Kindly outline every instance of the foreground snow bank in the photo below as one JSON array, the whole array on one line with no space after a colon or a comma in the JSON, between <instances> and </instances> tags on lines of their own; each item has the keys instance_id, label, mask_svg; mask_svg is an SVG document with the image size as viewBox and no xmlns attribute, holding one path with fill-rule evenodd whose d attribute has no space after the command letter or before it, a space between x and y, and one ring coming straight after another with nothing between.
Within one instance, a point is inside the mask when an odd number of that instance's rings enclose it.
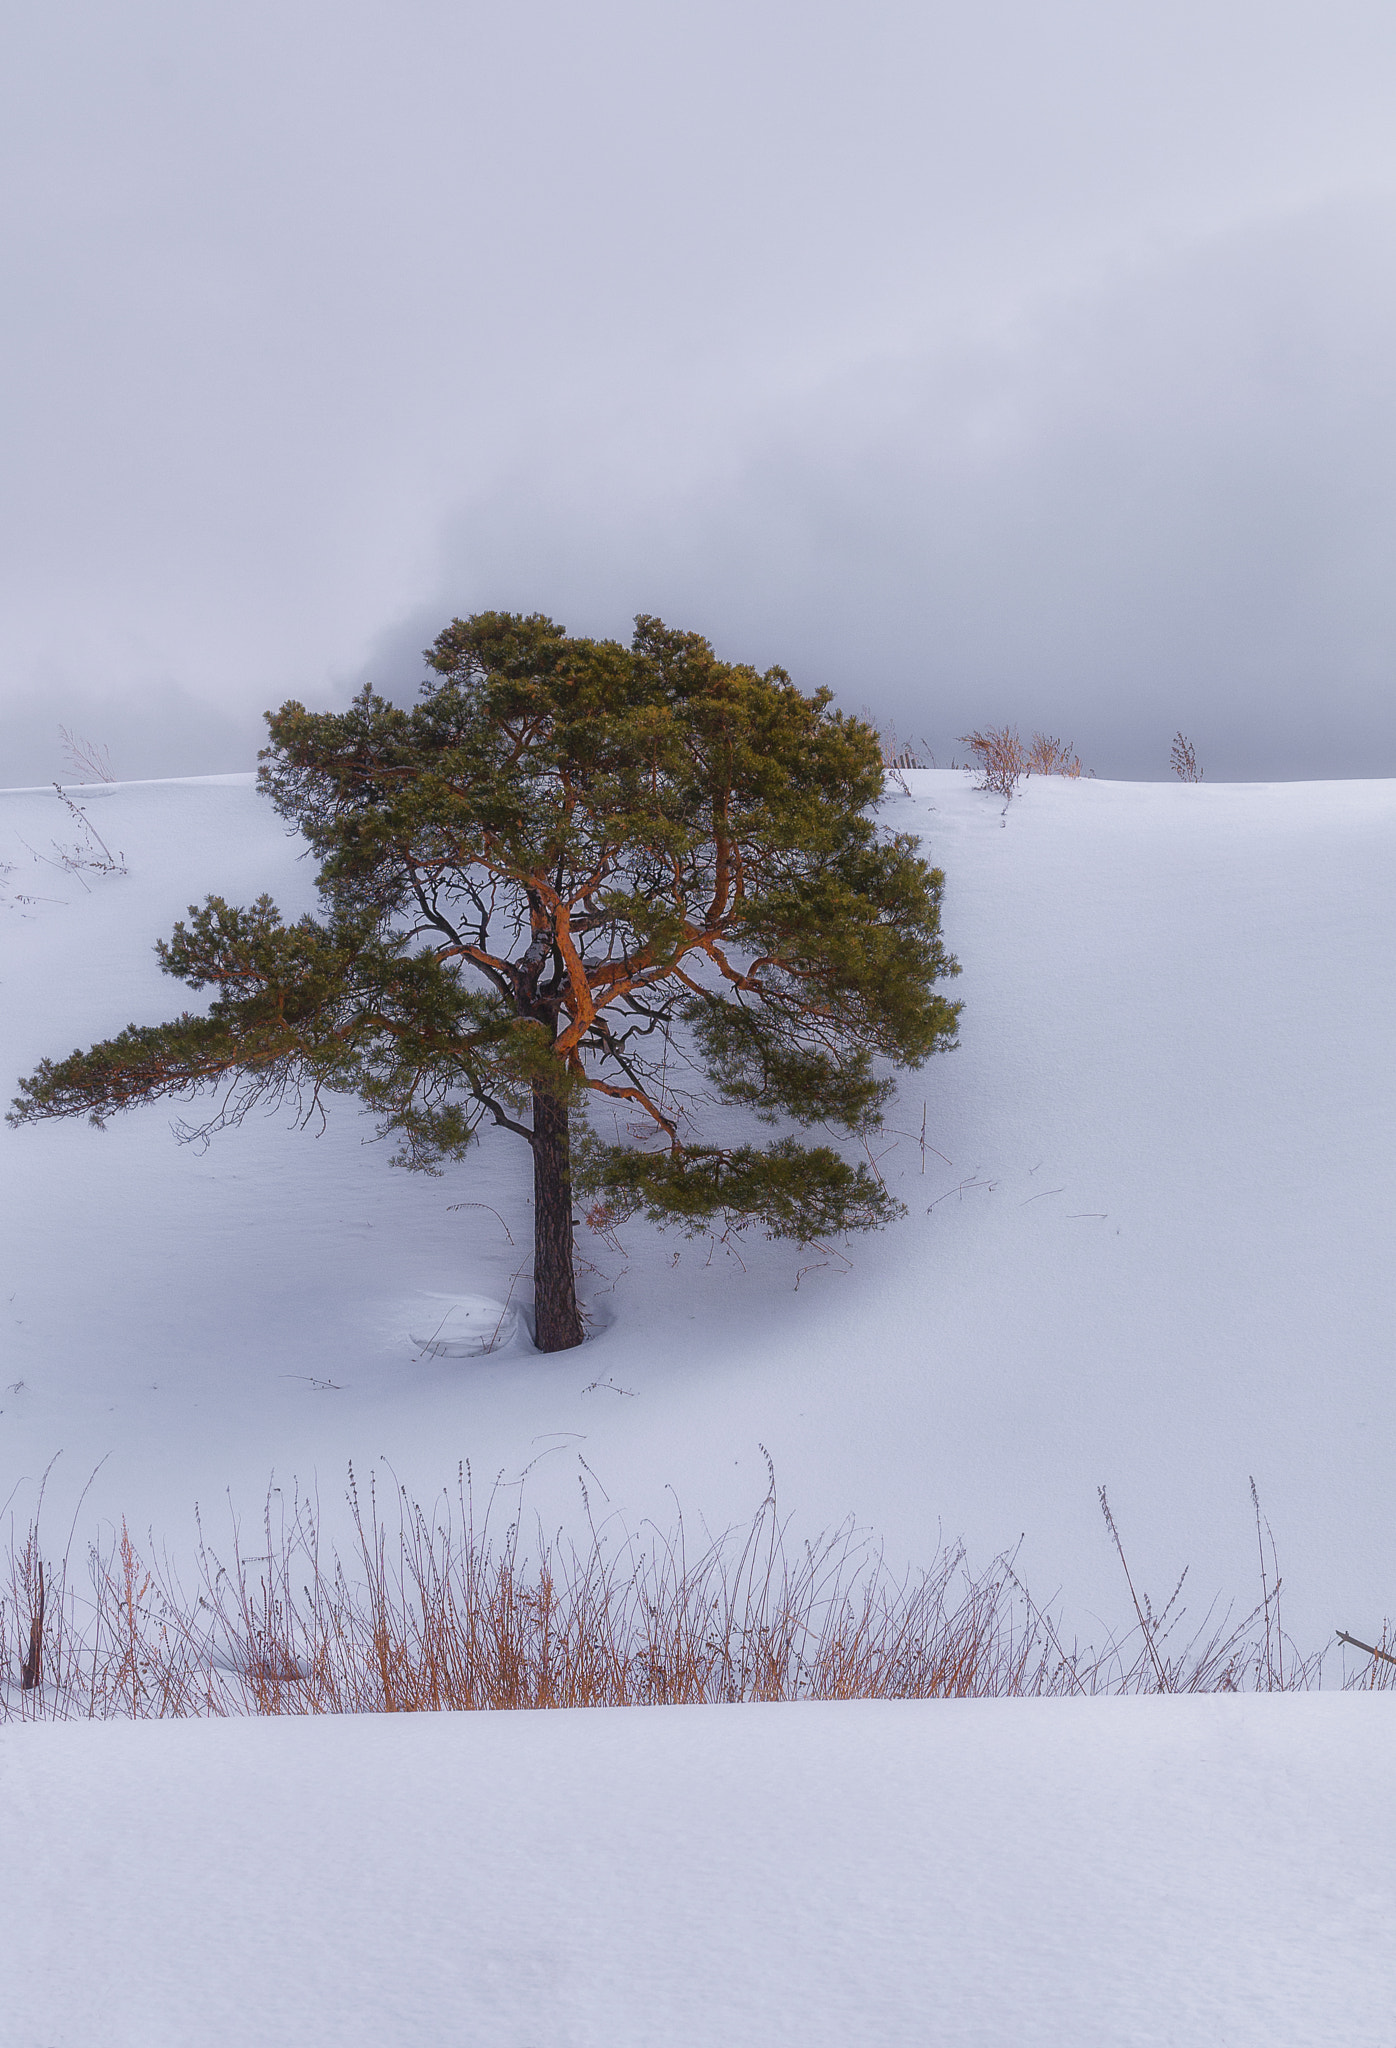
<instances>
[{"instance_id":1,"label":"foreground snow bank","mask_svg":"<svg viewBox=\"0 0 1396 2048\"><path fill-rule=\"evenodd\" d=\"M4 2039L56 2048L181 2048L291 2039L312 2048L489 2043L489 2048L741 2048L741 2044L1118 2048L1131 2044L1390 2048L1396 1971L1396 1702L1384 1696L1113 1701L913 1703L14 1728L0 1732L0 1789L13 1851L0 1864L0 1921L7 1933Z\"/></svg>"}]
</instances>

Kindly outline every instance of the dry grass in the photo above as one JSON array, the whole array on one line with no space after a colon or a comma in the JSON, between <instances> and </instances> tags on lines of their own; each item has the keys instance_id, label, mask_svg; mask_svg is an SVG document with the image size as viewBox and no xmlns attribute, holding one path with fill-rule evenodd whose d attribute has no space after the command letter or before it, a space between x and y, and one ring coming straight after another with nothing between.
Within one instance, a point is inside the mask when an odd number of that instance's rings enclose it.
<instances>
[{"instance_id":1,"label":"dry grass","mask_svg":"<svg viewBox=\"0 0 1396 2048\"><path fill-rule=\"evenodd\" d=\"M1180 730L1175 736L1170 752L1170 766L1175 776L1186 782L1196 783L1203 779L1204 772L1197 760L1195 746Z\"/></svg>"},{"instance_id":2,"label":"dry grass","mask_svg":"<svg viewBox=\"0 0 1396 2048\"><path fill-rule=\"evenodd\" d=\"M125 876L129 872L123 852L113 853L92 822L84 806L76 801L57 782L52 785L78 836L70 843L51 840L51 853L41 853L22 838L22 843L36 860L76 878L85 891L91 892L86 875Z\"/></svg>"},{"instance_id":3,"label":"dry grass","mask_svg":"<svg viewBox=\"0 0 1396 2048\"><path fill-rule=\"evenodd\" d=\"M170 1564L142 1556L125 1528L88 1554L85 1584L63 1563L49 1569L38 1684L0 1683L0 1715L45 1719L473 1710L818 1699L983 1697L1301 1689L1319 1682L1320 1659L1300 1657L1280 1626L1279 1582L1261 1541L1261 1603L1245 1617L1187 1626L1179 1586L1159 1612L1136 1589L1107 1502L1101 1501L1134 1604L1135 1625L1100 1648L1063 1642L1058 1621L1033 1601L1006 1555L975 1573L960 1548L944 1548L925 1572L901 1578L848 1526L814 1544L794 1544L771 1491L747 1527L693 1547L681 1518L669 1532L589 1521L583 1545L537 1539L525 1552L517 1517L492 1536L489 1507L478 1527L467 1473L428 1509L395 1488L390 1515L351 1483L349 1550L325 1550L318 1510L304 1502L265 1513L255 1552L234 1528L226 1559L200 1540L192 1594ZM5 1642L31 1654L43 1556L36 1528L11 1547L0 1616ZM1345 1683L1392 1684L1396 1666L1372 1664Z\"/></svg>"},{"instance_id":4,"label":"dry grass","mask_svg":"<svg viewBox=\"0 0 1396 2048\"><path fill-rule=\"evenodd\" d=\"M109 750L106 746L91 742L60 724L59 733L65 757L76 773L86 780L108 784L114 781Z\"/></svg>"},{"instance_id":5,"label":"dry grass","mask_svg":"<svg viewBox=\"0 0 1396 2048\"><path fill-rule=\"evenodd\" d=\"M1037 730L1025 745L1016 726L987 727L959 737L959 743L969 750L972 768L980 777L978 788L1011 801L1021 777L1037 774L1079 779L1083 772L1081 762L1071 743Z\"/></svg>"},{"instance_id":6,"label":"dry grass","mask_svg":"<svg viewBox=\"0 0 1396 2048\"><path fill-rule=\"evenodd\" d=\"M1039 731L1034 733L1026 752L1026 769L1029 774L1047 775L1079 779L1082 773L1082 764L1071 743Z\"/></svg>"},{"instance_id":7,"label":"dry grass","mask_svg":"<svg viewBox=\"0 0 1396 2048\"><path fill-rule=\"evenodd\" d=\"M959 743L967 748L972 758L972 765L980 777L979 788L1010 801L1022 776L1026 772L1028 756L1016 726L1006 726L990 727L959 736Z\"/></svg>"}]
</instances>

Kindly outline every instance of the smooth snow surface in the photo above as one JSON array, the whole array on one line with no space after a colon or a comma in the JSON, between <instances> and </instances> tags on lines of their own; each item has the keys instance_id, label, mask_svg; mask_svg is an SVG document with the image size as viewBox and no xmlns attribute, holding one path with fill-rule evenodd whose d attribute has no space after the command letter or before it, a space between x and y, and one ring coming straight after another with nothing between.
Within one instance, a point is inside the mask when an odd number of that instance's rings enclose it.
<instances>
[{"instance_id":1,"label":"smooth snow surface","mask_svg":"<svg viewBox=\"0 0 1396 2048\"><path fill-rule=\"evenodd\" d=\"M405 1485L429 1494L469 1458L478 1482L529 1473L528 1503L549 1521L573 1518L583 1462L594 1502L669 1521L672 1497L713 1526L748 1513L765 1489L764 1445L802 1533L854 1516L911 1561L962 1534L979 1562L1026 1531L1020 1568L1041 1599L1060 1586L1075 1626L1124 1615L1123 1584L1098 1516L1096 1487L1107 1484L1139 1579L1160 1596L1189 1560L1197 1615L1215 1592L1251 1604L1256 1582L1249 1474L1275 1530L1294 1632L1315 1647L1339 1624L1365 1635L1396 1605L1393 1161L1396 1157L1396 783L1199 787L1032 781L1007 813L955 773L923 774L884 813L947 871L946 938L964 964L962 1048L907 1079L879 1154L907 1219L833 1256L749 1240L729 1249L632 1224L616 1246L584 1234L595 1338L579 1351L543 1359L519 1339L484 1358L431 1355L440 1297L528 1301L528 1155L507 1136L440 1181L397 1172L351 1103L305 1133L279 1114L222 1134L203 1152L172 1142L166 1106L120 1118L102 1135L79 1123L0 1131L1 1474L21 1525L56 1451L46 1517L53 1533L102 1459L78 1527L119 1514L179 1545L225 1498L255 1520L270 1477L340 1499L347 1462L387 1457ZM0 1065L4 1076L193 999L157 971L152 942L208 890L245 901L266 889L292 914L312 903L313 871L246 777L91 789L82 801L129 875L81 880L33 859L74 834L52 791L0 795Z\"/></svg>"},{"instance_id":2,"label":"smooth snow surface","mask_svg":"<svg viewBox=\"0 0 1396 2048\"><path fill-rule=\"evenodd\" d=\"M1391 2048L1396 1977L1396 1703L1388 1695L718 1707L233 1723L87 1724L0 1729L0 1795L11 1852L0 1860L0 1916L7 1956L0 2040L37 2048L238 2048L279 2041L321 2048L1097 2048Z\"/></svg>"}]
</instances>

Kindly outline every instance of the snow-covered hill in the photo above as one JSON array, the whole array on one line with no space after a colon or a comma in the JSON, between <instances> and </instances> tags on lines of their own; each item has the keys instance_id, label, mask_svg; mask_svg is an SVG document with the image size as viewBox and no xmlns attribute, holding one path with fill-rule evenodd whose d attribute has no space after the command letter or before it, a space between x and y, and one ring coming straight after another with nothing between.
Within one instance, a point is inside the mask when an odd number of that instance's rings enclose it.
<instances>
[{"instance_id":1,"label":"snow-covered hill","mask_svg":"<svg viewBox=\"0 0 1396 2048\"><path fill-rule=\"evenodd\" d=\"M798 1530L856 1517L905 1561L963 1534L978 1562L1026 1531L1020 1568L1083 1631L1125 1619L1124 1589L1095 1505L1107 1483L1140 1580L1164 1592L1191 1558L1196 1618L1213 1592L1250 1598L1256 1577L1248 1476L1255 1474L1289 1574L1291 1629L1313 1647L1337 1624L1373 1629L1396 1602L1388 1481L1396 1408L1390 1364L1396 783L1197 788L1032 782L1007 813L953 774L919 774L886 811L947 870L947 933L964 966L962 1048L906 1081L880 1161L908 1216L839 1256L686 1241L638 1226L588 1246L592 1341L545 1359L526 1340L472 1361L423 1348L453 1295L527 1299L527 1159L505 1140L441 1182L396 1174L350 1104L314 1134L264 1118L198 1151L175 1144L160 1108L113 1124L0 1130L0 1483L21 1532L49 1461L48 1530L122 1515L180 1553L197 1499L216 1524L224 1495L254 1523L269 1482L318 1486L331 1525L350 1457L430 1494L468 1457L478 1478L527 1476L526 1501L548 1521L576 1519L578 1479L627 1517L744 1518L766 1488L765 1446ZM1013 2044L1388 2043L1393 1992L1391 1697L915 1702L0 1729L0 1796L8 1821L0 1909L12 1951L0 2038L69 2048L253 2041L556 2044ZM169 1011L184 992L158 975L151 942L206 890L306 907L314 878L245 777L91 789L81 799L126 875L79 874L44 861L75 829L51 791L0 794L0 1073Z\"/></svg>"},{"instance_id":2,"label":"snow-covered hill","mask_svg":"<svg viewBox=\"0 0 1396 2048\"><path fill-rule=\"evenodd\" d=\"M956 774L923 772L886 809L947 872L946 933L964 968L962 1046L906 1080L880 1167L909 1210L904 1222L829 1259L752 1239L727 1248L630 1225L616 1246L587 1240L595 1337L581 1351L544 1359L523 1346L477 1361L432 1357L411 1340L442 1294L527 1295L527 1156L506 1137L439 1182L396 1172L350 1103L313 1134L273 1117L222 1135L204 1154L175 1143L161 1107L113 1123L0 1131L1 1480L21 1521L55 1452L49 1508L67 1511L99 1462L83 1520L119 1514L175 1543L225 1494L254 1515L272 1476L339 1497L347 1463L385 1457L409 1486L430 1493L467 1457L477 1475L530 1473L529 1500L549 1520L572 1514L581 1460L617 1508L669 1518L667 1488L711 1525L748 1512L764 1489L767 1446L785 1505L808 1531L854 1515L911 1561L961 1534L979 1560L1026 1532L1021 1569L1041 1596L1060 1586L1070 1613L1121 1619L1124 1590L1098 1514L1096 1487L1107 1484L1138 1578L1163 1591L1190 1561L1196 1611L1214 1592L1249 1600L1255 1579L1249 1474L1276 1532L1295 1634L1315 1646L1338 1624L1363 1632L1396 1606L1396 1533L1388 1509L1396 1398L1390 1347L1396 1282L1391 1250L1396 1089L1396 783L1197 787L1031 781L1007 813ZM0 794L0 1076L179 1006L185 991L160 976L151 945L205 891L307 907L314 875L247 777L89 788L80 798L128 874L79 877L34 859L74 834L52 791Z\"/></svg>"}]
</instances>

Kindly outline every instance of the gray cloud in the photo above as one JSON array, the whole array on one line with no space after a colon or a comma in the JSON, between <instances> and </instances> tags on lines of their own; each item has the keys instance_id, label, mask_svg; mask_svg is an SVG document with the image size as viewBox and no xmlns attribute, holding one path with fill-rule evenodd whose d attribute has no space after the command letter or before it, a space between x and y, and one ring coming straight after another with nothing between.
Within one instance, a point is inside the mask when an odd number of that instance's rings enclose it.
<instances>
[{"instance_id":1,"label":"gray cloud","mask_svg":"<svg viewBox=\"0 0 1396 2048\"><path fill-rule=\"evenodd\" d=\"M632 611L654 609L945 741L984 716L1067 727L1100 773L1159 773L1174 725L1194 729L1214 775L1396 770L1391 561L1395 22L1376 4L1182 4L1147 20L1104 0L919 7L466 8L436 0L204 10L140 0L120 13L83 0L20 24L0 95L4 505L0 506L0 677L9 782L43 778L59 718L100 725L130 774L250 763L261 709L291 693L329 703L366 672L405 688L423 643L450 612L491 603L549 609L579 630L623 631Z\"/></svg>"}]
</instances>

